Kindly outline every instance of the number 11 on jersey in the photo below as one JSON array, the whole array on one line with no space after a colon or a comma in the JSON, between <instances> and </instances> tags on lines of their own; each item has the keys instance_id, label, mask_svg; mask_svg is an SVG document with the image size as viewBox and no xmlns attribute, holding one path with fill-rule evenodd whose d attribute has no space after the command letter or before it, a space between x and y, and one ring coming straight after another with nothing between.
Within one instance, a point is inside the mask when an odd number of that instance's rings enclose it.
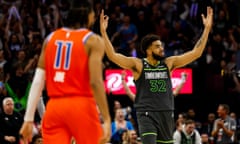
<instances>
[{"instance_id":1,"label":"number 11 on jersey","mask_svg":"<svg viewBox=\"0 0 240 144\"><path fill-rule=\"evenodd\" d=\"M72 41L64 41L58 40L55 42L56 48L57 46L56 51L54 65L54 69L56 70L54 78L55 83L56 82L64 82L65 76L65 71L68 70L69 70L71 61L72 45L73 45Z\"/></svg>"}]
</instances>

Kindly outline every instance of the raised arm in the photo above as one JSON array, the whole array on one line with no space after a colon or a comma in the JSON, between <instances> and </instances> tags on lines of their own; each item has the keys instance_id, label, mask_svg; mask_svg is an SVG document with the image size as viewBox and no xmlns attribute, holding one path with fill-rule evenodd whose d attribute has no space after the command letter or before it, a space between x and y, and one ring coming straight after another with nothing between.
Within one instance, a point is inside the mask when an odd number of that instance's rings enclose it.
<instances>
[{"instance_id":1,"label":"raised arm","mask_svg":"<svg viewBox=\"0 0 240 144\"><path fill-rule=\"evenodd\" d=\"M109 140L111 135L110 133L111 117L110 119L109 109L107 101L107 98L104 89L104 84L102 74L103 69L102 68L102 60L104 53L104 45L103 41L101 37L97 35L94 35L90 37L86 44L86 45L89 49L89 66L90 78L90 82L93 92L94 97L96 101L98 107L103 118L104 124L104 134L103 142L105 142L105 143Z\"/></svg>"},{"instance_id":2,"label":"raised arm","mask_svg":"<svg viewBox=\"0 0 240 144\"><path fill-rule=\"evenodd\" d=\"M110 60L115 63L121 67L125 69L134 69L136 67L136 63L137 59L133 57L127 57L121 54L115 52L115 51L112 44L111 43L107 34L106 30L108 26L108 21L109 17L105 15L103 9L100 15L100 24L101 34L105 43L106 48L105 50L106 54L109 59Z\"/></svg>"},{"instance_id":3,"label":"raised arm","mask_svg":"<svg viewBox=\"0 0 240 144\"><path fill-rule=\"evenodd\" d=\"M200 38L195 45L193 49L193 50L190 51L178 56L173 56L166 59L166 61L170 69L179 68L177 67L182 67L190 63L199 58L202 54L206 46L206 42L207 44L209 34L212 28L213 18L213 10L211 7L207 7L207 14L206 18L202 13L202 19L204 26L204 30Z\"/></svg>"},{"instance_id":4,"label":"raised arm","mask_svg":"<svg viewBox=\"0 0 240 144\"><path fill-rule=\"evenodd\" d=\"M181 79L180 84L176 86L176 87L173 91L173 95L176 96L177 96L183 87L186 81L187 76L186 73L183 72L181 75Z\"/></svg>"},{"instance_id":5,"label":"raised arm","mask_svg":"<svg viewBox=\"0 0 240 144\"><path fill-rule=\"evenodd\" d=\"M122 83L122 84L127 96L133 101L135 101L135 98L136 96L127 85L126 80L126 71L122 71L121 75Z\"/></svg>"}]
</instances>

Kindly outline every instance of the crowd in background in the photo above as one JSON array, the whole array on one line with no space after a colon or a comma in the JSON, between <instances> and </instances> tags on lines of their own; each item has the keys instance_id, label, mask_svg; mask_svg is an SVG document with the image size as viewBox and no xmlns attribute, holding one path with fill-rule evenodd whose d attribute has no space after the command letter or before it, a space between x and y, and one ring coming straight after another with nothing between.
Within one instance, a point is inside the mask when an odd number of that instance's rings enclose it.
<instances>
[{"instance_id":1,"label":"crowd in background","mask_svg":"<svg viewBox=\"0 0 240 144\"><path fill-rule=\"evenodd\" d=\"M219 103L227 103L235 114L240 117L240 112L238 106L240 102L240 2L237 0L99 0L95 0L96 23L93 27L94 32L99 33L98 15L103 8L106 14L110 16L108 31L109 36L114 46L116 51L128 56L143 57L139 47L142 37L149 33L153 33L159 35L164 45L166 56L177 55L192 49L194 44L201 34L203 27L201 20L201 13L205 13L205 8L210 5L214 10L214 23L205 52L201 58L187 66L193 69L193 82L194 90L192 95L181 96L176 97L176 114L186 112L193 107L196 112L199 113L199 122L204 123L209 113L215 113ZM1 101L8 96L12 97L14 101L14 110L23 115L26 107L26 101L33 76L41 49L44 38L53 31L60 27L64 26L70 5L70 0L0 0L0 89ZM106 58L104 60L103 70L118 67ZM109 100L112 112L113 110L113 101ZM124 102L126 98L120 100L123 105L130 102ZM45 101L48 97L43 93ZM134 133L135 132L132 131L127 134Z\"/></svg>"}]
</instances>

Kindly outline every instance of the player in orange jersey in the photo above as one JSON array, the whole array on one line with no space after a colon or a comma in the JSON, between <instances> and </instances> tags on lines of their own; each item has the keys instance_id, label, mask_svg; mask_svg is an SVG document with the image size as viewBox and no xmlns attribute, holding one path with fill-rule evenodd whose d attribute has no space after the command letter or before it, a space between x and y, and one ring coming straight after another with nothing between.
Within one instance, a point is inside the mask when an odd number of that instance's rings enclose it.
<instances>
[{"instance_id":1,"label":"player in orange jersey","mask_svg":"<svg viewBox=\"0 0 240 144\"><path fill-rule=\"evenodd\" d=\"M69 144L72 138L74 138L78 144L104 144L109 141L111 135L110 132L110 123L111 123L107 101L104 89L102 74L102 64L101 64L104 53L104 42L101 37L88 29L94 22L95 15L92 4L87 1L73 0L72 7L68 15L67 26L56 30L45 39L40 57L28 98L27 108L24 119L24 123L20 131L20 135L24 141L31 141L32 137L32 130L35 110L42 91L44 86L45 80L49 99L43 119L42 124L43 141L47 144ZM104 120L103 128L100 122L99 114L97 111L97 105Z\"/></svg>"}]
</instances>

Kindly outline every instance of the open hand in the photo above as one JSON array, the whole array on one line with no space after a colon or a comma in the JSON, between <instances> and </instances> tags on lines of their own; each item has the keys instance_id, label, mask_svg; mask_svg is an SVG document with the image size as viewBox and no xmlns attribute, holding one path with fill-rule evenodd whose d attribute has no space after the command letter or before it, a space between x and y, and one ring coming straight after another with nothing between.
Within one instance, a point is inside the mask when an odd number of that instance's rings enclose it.
<instances>
[{"instance_id":1,"label":"open hand","mask_svg":"<svg viewBox=\"0 0 240 144\"><path fill-rule=\"evenodd\" d=\"M213 9L211 7L207 7L207 14L206 18L203 13L201 16L203 21L204 26L207 28L211 29L213 22Z\"/></svg>"}]
</instances>

